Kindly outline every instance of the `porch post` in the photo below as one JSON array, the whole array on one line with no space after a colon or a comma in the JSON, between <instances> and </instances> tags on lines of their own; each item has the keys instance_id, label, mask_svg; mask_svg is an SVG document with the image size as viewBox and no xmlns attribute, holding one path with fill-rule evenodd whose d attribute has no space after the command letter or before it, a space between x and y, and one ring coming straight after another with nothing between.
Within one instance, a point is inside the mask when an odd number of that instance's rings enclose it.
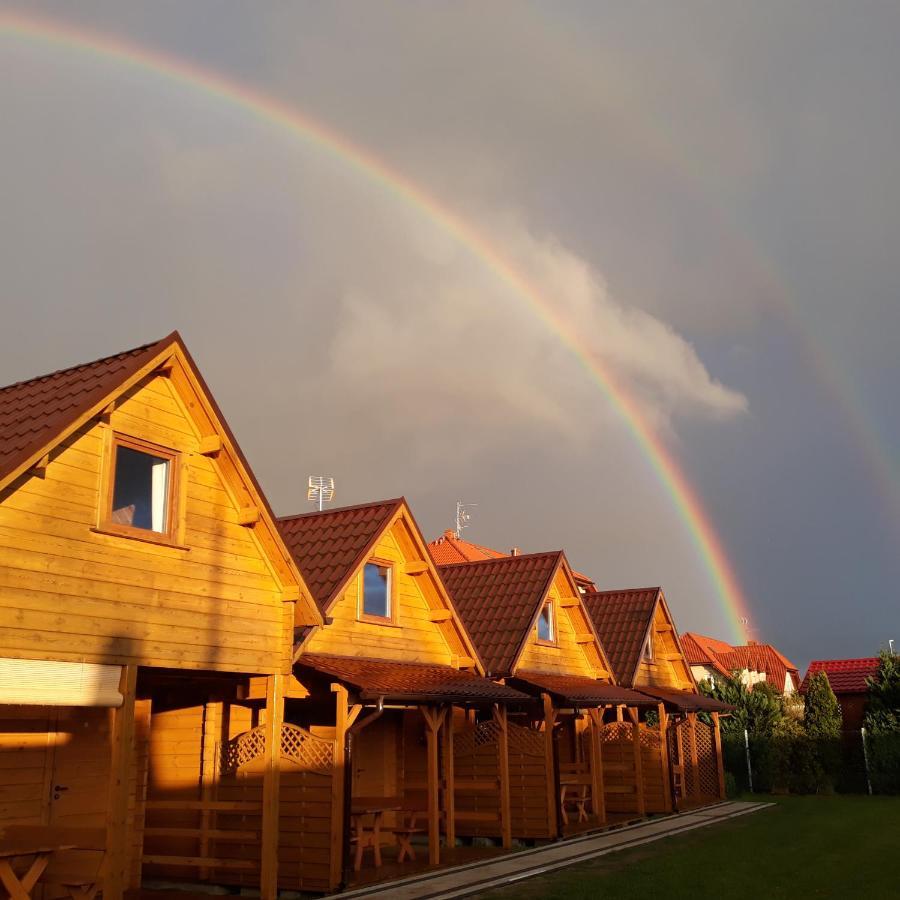
<instances>
[{"instance_id":1,"label":"porch post","mask_svg":"<svg viewBox=\"0 0 900 900\"><path fill-rule=\"evenodd\" d=\"M644 817L646 812L645 805L644 788L642 770L642 760L640 734L639 712L636 707L628 707L628 713L632 723L632 732L634 755L634 767L636 783L637 801L637 812L640 817Z\"/></svg>"},{"instance_id":2,"label":"porch post","mask_svg":"<svg viewBox=\"0 0 900 900\"><path fill-rule=\"evenodd\" d=\"M663 782L663 797L666 811L671 812L673 808L673 801L670 777L668 745L667 736L668 717L666 712L664 703L658 703L658 723L660 742L660 759Z\"/></svg>"},{"instance_id":3,"label":"porch post","mask_svg":"<svg viewBox=\"0 0 900 900\"><path fill-rule=\"evenodd\" d=\"M419 707L425 721L427 744L427 779L429 862L434 865L440 864L440 824L438 748L439 742L439 732L445 711L440 711L435 707L422 706Z\"/></svg>"},{"instance_id":4,"label":"porch post","mask_svg":"<svg viewBox=\"0 0 900 900\"><path fill-rule=\"evenodd\" d=\"M119 688L124 703L114 712L113 733L106 826L106 863L103 891L106 900L121 900L128 878L129 856L131 830L128 809L134 762L135 707L136 693L137 665L122 666Z\"/></svg>"},{"instance_id":5,"label":"porch post","mask_svg":"<svg viewBox=\"0 0 900 900\"><path fill-rule=\"evenodd\" d=\"M716 756L719 791L719 799L724 800L726 795L725 785L724 768L719 712L712 712L714 749Z\"/></svg>"},{"instance_id":6,"label":"porch post","mask_svg":"<svg viewBox=\"0 0 900 900\"><path fill-rule=\"evenodd\" d=\"M554 761L555 756L553 732L558 712L554 709L552 699L548 693L542 693L544 715L545 737L545 755L546 785L548 812L548 830L551 837L558 836L558 819L557 815L558 797L556 782Z\"/></svg>"},{"instance_id":7,"label":"porch post","mask_svg":"<svg viewBox=\"0 0 900 900\"><path fill-rule=\"evenodd\" d=\"M206 804L214 800L218 769L216 757L216 749L221 738L222 711L223 703L219 701L208 701L204 706L202 729L202 753L201 798ZM201 825L200 856L206 858L210 856L210 843L208 833L212 824L212 814L208 808L201 811ZM205 866L200 869L201 881L209 878L210 868Z\"/></svg>"},{"instance_id":8,"label":"porch post","mask_svg":"<svg viewBox=\"0 0 900 900\"><path fill-rule=\"evenodd\" d=\"M448 704L445 711L443 752L444 786L445 845L449 848L454 848L456 839L455 830L455 782L454 759L453 708L452 704Z\"/></svg>"},{"instance_id":9,"label":"porch post","mask_svg":"<svg viewBox=\"0 0 900 900\"><path fill-rule=\"evenodd\" d=\"M284 676L280 672L266 677L266 716L264 728L265 740L263 788L260 894L261 900L276 900L278 888L279 803L281 732L284 710Z\"/></svg>"},{"instance_id":10,"label":"porch post","mask_svg":"<svg viewBox=\"0 0 900 900\"><path fill-rule=\"evenodd\" d=\"M595 817L600 824L605 823L606 817L604 788L602 766L602 749L601 742L602 720L602 709L595 708L588 710L590 727L592 807Z\"/></svg>"},{"instance_id":11,"label":"porch post","mask_svg":"<svg viewBox=\"0 0 900 900\"><path fill-rule=\"evenodd\" d=\"M504 849L512 849L510 797L509 755L508 711L505 706L499 704L494 704L493 711L494 718L499 728L498 741L498 748L500 807L502 845Z\"/></svg>"},{"instance_id":12,"label":"porch post","mask_svg":"<svg viewBox=\"0 0 900 900\"><path fill-rule=\"evenodd\" d=\"M689 712L687 715L690 725L689 732L689 741L691 757L692 777L692 786L695 797L699 797L700 793L698 752L697 745L696 730L697 716L695 712Z\"/></svg>"},{"instance_id":13,"label":"porch post","mask_svg":"<svg viewBox=\"0 0 900 900\"><path fill-rule=\"evenodd\" d=\"M348 692L344 686L338 683L332 683L331 690L335 695L335 729L333 753L331 825L330 850L330 870L329 881L330 889L338 888L343 879L343 861L345 826L345 795L346 738L348 726Z\"/></svg>"}]
</instances>

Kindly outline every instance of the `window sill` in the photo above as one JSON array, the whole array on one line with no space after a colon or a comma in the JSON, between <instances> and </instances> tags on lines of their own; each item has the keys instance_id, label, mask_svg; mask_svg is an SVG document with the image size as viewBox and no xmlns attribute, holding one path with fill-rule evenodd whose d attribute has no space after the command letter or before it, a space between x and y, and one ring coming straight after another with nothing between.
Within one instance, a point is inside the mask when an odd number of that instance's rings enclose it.
<instances>
[{"instance_id":1,"label":"window sill","mask_svg":"<svg viewBox=\"0 0 900 900\"><path fill-rule=\"evenodd\" d=\"M400 628L403 626L391 619L365 615L363 616L359 616L357 621L364 624L368 624L391 628Z\"/></svg>"},{"instance_id":2,"label":"window sill","mask_svg":"<svg viewBox=\"0 0 900 900\"><path fill-rule=\"evenodd\" d=\"M558 648L559 644L558 641L536 638L535 641L536 645L544 647Z\"/></svg>"},{"instance_id":3,"label":"window sill","mask_svg":"<svg viewBox=\"0 0 900 900\"><path fill-rule=\"evenodd\" d=\"M108 527L98 526L89 529L93 533L131 540L182 551L190 551L189 547L177 543L168 536L148 531L146 534L139 531L126 531Z\"/></svg>"}]
</instances>

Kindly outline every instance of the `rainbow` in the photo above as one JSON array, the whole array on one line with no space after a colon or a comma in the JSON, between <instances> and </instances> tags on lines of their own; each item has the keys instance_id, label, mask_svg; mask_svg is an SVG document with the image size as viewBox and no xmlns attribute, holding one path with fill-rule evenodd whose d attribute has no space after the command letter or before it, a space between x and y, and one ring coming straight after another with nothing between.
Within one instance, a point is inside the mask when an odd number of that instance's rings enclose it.
<instances>
[{"instance_id":1,"label":"rainbow","mask_svg":"<svg viewBox=\"0 0 900 900\"><path fill-rule=\"evenodd\" d=\"M631 396L595 354L516 268L492 245L491 240L407 178L327 126L280 101L216 73L124 39L43 18L0 11L0 34L86 54L194 88L332 153L349 166L440 226L519 296L568 347L625 422L654 473L669 494L703 564L731 629L733 640L744 641L749 607L723 546L704 507L673 455L668 451Z\"/></svg>"}]
</instances>

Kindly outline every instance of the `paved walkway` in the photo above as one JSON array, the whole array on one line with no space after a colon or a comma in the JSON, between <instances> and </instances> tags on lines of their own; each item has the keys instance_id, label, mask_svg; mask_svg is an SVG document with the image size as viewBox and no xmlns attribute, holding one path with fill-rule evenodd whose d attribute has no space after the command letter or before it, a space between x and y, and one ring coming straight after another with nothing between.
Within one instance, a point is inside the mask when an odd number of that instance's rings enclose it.
<instances>
[{"instance_id":1,"label":"paved walkway","mask_svg":"<svg viewBox=\"0 0 900 900\"><path fill-rule=\"evenodd\" d=\"M672 835L707 826L773 806L767 803L729 801L689 812L657 818L618 829L585 835L536 848L504 855L500 858L456 867L369 886L335 895L343 900L358 898L386 900L449 900L473 895L491 888L501 887L516 881L632 847L663 839Z\"/></svg>"}]
</instances>

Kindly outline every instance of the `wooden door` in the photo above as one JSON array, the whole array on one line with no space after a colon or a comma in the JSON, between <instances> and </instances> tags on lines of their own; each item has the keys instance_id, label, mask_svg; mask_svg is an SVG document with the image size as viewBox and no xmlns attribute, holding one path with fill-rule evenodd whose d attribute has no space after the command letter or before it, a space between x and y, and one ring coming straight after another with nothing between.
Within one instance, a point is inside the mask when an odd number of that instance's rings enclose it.
<instances>
[{"instance_id":1,"label":"wooden door","mask_svg":"<svg viewBox=\"0 0 900 900\"><path fill-rule=\"evenodd\" d=\"M106 826L106 811L108 799L111 747L111 728L112 710L97 708L68 708L57 711L56 737L49 791L49 824L59 826L101 828Z\"/></svg>"}]
</instances>

